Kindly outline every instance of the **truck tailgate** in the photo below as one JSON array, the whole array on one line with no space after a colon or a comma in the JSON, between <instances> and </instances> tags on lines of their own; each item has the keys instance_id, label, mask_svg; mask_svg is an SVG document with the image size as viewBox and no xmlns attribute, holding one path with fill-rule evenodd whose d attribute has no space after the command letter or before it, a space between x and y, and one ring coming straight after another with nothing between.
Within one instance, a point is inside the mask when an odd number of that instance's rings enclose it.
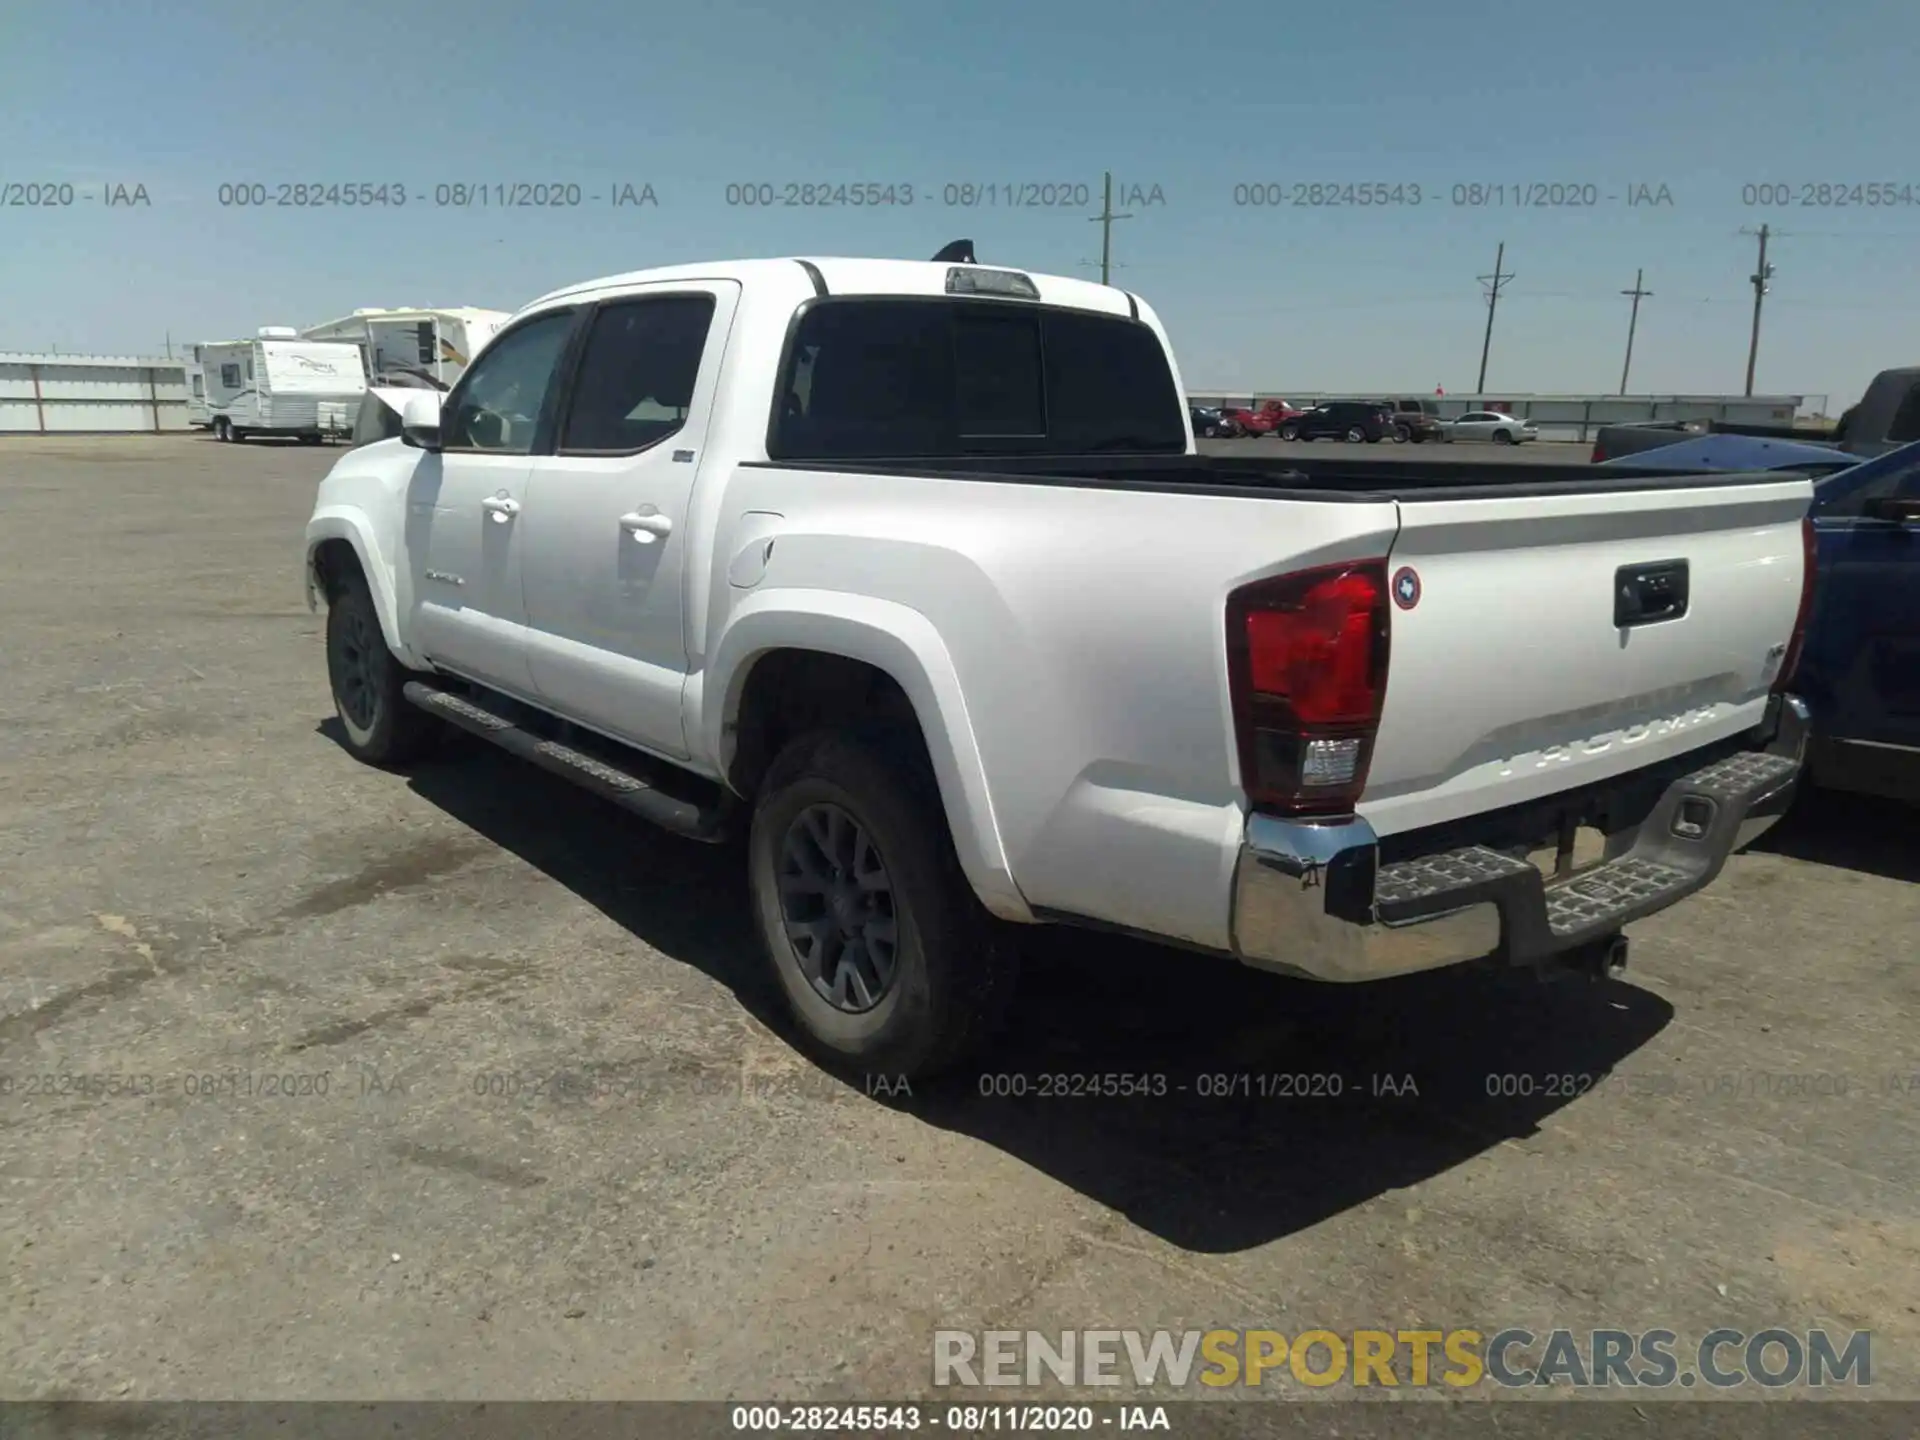
<instances>
[{"instance_id":1,"label":"truck tailgate","mask_svg":"<svg viewBox=\"0 0 1920 1440\"><path fill-rule=\"evenodd\" d=\"M1394 604L1384 709L1360 811L1382 836L1449 821L1600 782L1736 734L1759 723L1794 627L1805 564L1801 524L1813 492L1804 476L1723 484L1664 484L1626 493L1537 493L1512 497L1404 499L1388 569ZM1673 618L1650 618L1675 601L1684 589L1684 610Z\"/></svg>"}]
</instances>

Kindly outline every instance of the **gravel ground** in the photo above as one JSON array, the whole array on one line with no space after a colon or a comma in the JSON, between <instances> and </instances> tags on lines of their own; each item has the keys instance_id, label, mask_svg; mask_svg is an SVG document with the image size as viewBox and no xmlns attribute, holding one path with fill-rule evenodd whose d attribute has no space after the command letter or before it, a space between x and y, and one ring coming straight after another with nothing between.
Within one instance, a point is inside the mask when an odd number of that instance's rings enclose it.
<instances>
[{"instance_id":1,"label":"gravel ground","mask_svg":"<svg viewBox=\"0 0 1920 1440\"><path fill-rule=\"evenodd\" d=\"M1636 926L1628 979L1597 988L1458 973L1339 992L1278 980L1208 958L1079 933L1041 935L1013 1031L981 1075L887 1096L828 1079L789 1048L754 952L733 857L664 837L533 769L469 743L404 778L353 764L334 741L320 633L300 594L300 536L317 480L338 451L135 437L0 442L0 713L0 1396L15 1398L887 1398L929 1393L934 1329L1471 1327L1874 1330L1873 1392L1920 1398L1919 856L1912 813L1858 801L1811 803L1688 904ZM1111 1072L1169 1078L1161 1099L993 1098L994 1078ZM1338 1075L1340 1099L1260 1098L1263 1075ZM1257 1093L1212 1098L1218 1074Z\"/></svg>"}]
</instances>

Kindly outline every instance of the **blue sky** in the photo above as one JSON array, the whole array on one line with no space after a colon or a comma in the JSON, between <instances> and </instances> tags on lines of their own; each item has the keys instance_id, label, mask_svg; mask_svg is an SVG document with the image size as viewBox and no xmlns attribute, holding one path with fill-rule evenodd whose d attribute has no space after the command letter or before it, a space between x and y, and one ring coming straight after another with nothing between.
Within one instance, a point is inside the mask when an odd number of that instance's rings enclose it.
<instances>
[{"instance_id":1,"label":"blue sky","mask_svg":"<svg viewBox=\"0 0 1920 1440\"><path fill-rule=\"evenodd\" d=\"M1854 399L1875 370L1920 359L1920 87L1913 82L1914 18L1895 0L1561 6L1480 1L1293 7L1060 0L1056 3L579 3L103 4L10 6L0 18L0 183L69 182L83 198L71 208L0 208L0 348L159 353L162 344L326 320L361 305L517 305L558 284L658 263L778 253L927 256L952 237L973 237L984 261L1093 276L1101 172L1110 169L1135 218L1114 225L1114 281L1148 297L1168 322L1191 387L1468 391L1475 381L1485 310L1479 282L1504 239L1506 268L1487 387L1542 392L1617 389L1635 268L1647 271L1631 390L1738 391L1744 381L1757 224L1776 228L1756 389ZM221 183L404 184L405 208L246 210L218 203ZM1423 203L1359 210L1236 205L1236 184L1419 184ZM729 206L728 183L910 186L916 202L873 209ZM1743 205L1744 185L1894 182L1913 203L1887 208ZM500 210L435 205L439 184L577 183L580 208ZM945 205L949 184L1086 186L1087 206ZM1515 185L1594 186L1596 208L1516 208ZM1507 186L1505 203L1453 204L1454 185ZM104 207L102 185L144 186L149 205ZM619 185L652 186L657 205L612 207ZM1638 184L1671 204L1627 205Z\"/></svg>"}]
</instances>

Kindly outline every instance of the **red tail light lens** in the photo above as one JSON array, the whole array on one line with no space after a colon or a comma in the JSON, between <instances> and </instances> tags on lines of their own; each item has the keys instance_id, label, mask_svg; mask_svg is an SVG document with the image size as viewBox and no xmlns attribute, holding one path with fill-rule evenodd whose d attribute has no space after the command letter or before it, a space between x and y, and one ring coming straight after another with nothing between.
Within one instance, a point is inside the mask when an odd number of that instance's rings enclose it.
<instances>
[{"instance_id":1,"label":"red tail light lens","mask_svg":"<svg viewBox=\"0 0 1920 1440\"><path fill-rule=\"evenodd\" d=\"M1812 518L1808 516L1802 519L1801 529L1804 565L1801 592L1793 630L1777 676L1772 687L1774 693L1784 693L1794 679L1803 651L1814 599L1817 564L1817 536Z\"/></svg>"},{"instance_id":2,"label":"red tail light lens","mask_svg":"<svg viewBox=\"0 0 1920 1440\"><path fill-rule=\"evenodd\" d=\"M1350 809L1362 793L1384 698L1389 630L1385 561L1352 562L1258 582L1233 593L1227 605L1227 649L1243 787L1254 804L1289 814L1336 813Z\"/></svg>"},{"instance_id":3,"label":"red tail light lens","mask_svg":"<svg viewBox=\"0 0 1920 1440\"><path fill-rule=\"evenodd\" d=\"M1598 464L1604 462L1606 458L1603 446L1596 441L1590 459L1590 463Z\"/></svg>"}]
</instances>

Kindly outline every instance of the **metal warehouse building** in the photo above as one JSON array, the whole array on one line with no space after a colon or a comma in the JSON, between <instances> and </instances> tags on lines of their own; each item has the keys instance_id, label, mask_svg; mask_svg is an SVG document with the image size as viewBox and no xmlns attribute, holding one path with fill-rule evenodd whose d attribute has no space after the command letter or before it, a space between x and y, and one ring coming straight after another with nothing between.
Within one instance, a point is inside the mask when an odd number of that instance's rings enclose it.
<instances>
[{"instance_id":1,"label":"metal warehouse building","mask_svg":"<svg viewBox=\"0 0 1920 1440\"><path fill-rule=\"evenodd\" d=\"M0 434L39 433L152 433L185 431L188 427L186 370L183 361L150 357L72 355L0 352Z\"/></svg>"},{"instance_id":2,"label":"metal warehouse building","mask_svg":"<svg viewBox=\"0 0 1920 1440\"><path fill-rule=\"evenodd\" d=\"M1658 394L1636 395L1598 394L1533 394L1513 391L1431 396L1402 390L1330 392L1274 389L1254 392L1213 390L1191 392L1189 399L1195 405L1253 409L1268 398L1284 399L1302 408L1334 399L1415 398L1430 400L1441 418L1452 419L1473 410L1496 410L1534 421L1545 439L1588 441L1600 426L1644 421L1713 420L1742 425L1790 425L1806 397L1795 395Z\"/></svg>"}]
</instances>

